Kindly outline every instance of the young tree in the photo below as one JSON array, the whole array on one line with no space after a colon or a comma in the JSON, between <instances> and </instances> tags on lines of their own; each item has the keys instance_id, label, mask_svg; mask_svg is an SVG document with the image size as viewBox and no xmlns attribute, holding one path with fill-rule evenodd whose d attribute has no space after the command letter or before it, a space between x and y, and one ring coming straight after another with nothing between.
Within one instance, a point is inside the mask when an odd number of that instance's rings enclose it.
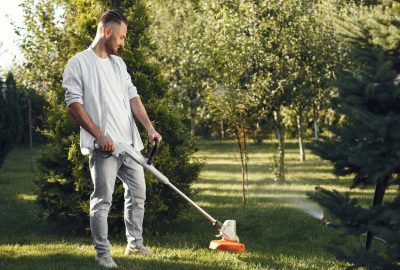
<instances>
[{"instance_id":1,"label":"young tree","mask_svg":"<svg viewBox=\"0 0 400 270\"><path fill-rule=\"evenodd\" d=\"M273 117L278 145L277 180L282 183L286 182L285 169L285 133L283 124L282 113L283 108L289 106L292 102L296 82L302 80L299 65L299 53L298 38L306 34L299 29L302 23L301 17L306 6L306 1L299 1L269 1L255 3L255 8L257 11L255 14L254 32L257 42L255 43L252 80L251 85L256 91L260 107L265 113L264 115L269 115Z\"/></svg>"},{"instance_id":2,"label":"young tree","mask_svg":"<svg viewBox=\"0 0 400 270\"><path fill-rule=\"evenodd\" d=\"M332 38L333 28L328 26L329 17L325 16L324 11L325 6L317 1L270 1L266 2L259 2L256 6L257 10L256 17L256 32L259 42L255 44L258 46L255 66L254 87L259 88L259 97L261 107L272 115L275 121L276 132L279 144L279 160L278 164L279 178L285 180L284 166L285 153L284 142L285 136L283 120L283 112L289 108L294 116L299 140L300 160L305 161L305 151L304 142L305 132L304 123L307 110L315 104L314 117L316 136L319 136L318 115L317 105L323 89L327 88L327 80L332 77L334 67L339 61L340 50L338 49L336 40Z\"/></svg>"},{"instance_id":3,"label":"young tree","mask_svg":"<svg viewBox=\"0 0 400 270\"><path fill-rule=\"evenodd\" d=\"M209 21L204 39L206 40L204 45L206 52L203 54L207 56L206 64L209 71L210 77L205 83L207 94L206 103L213 112L217 119L223 119L225 124L234 134L238 144L241 162L242 180L243 202L246 203L248 199L248 175L247 132L250 126L249 122L255 112L255 107L258 107L258 101L257 96L250 84L251 80L255 46L257 39L254 33L255 23L253 19L257 11L251 1L245 1L238 3L227 1L222 1L219 3L210 3L207 10L204 15Z\"/></svg>"},{"instance_id":4,"label":"young tree","mask_svg":"<svg viewBox=\"0 0 400 270\"><path fill-rule=\"evenodd\" d=\"M169 85L170 94L177 109L182 110L183 113L190 122L190 127L191 135L195 137L197 123L199 122L198 115L201 108L204 102L204 93L202 85L205 80L208 76L207 71L203 63L203 57L202 41L205 28L200 22L202 19L201 5L198 1L166 0L161 1L157 0L151 0L149 6L150 14L150 18L153 22L151 26L151 36L156 48L156 53L158 60L163 67L163 73Z\"/></svg>"}]
</instances>

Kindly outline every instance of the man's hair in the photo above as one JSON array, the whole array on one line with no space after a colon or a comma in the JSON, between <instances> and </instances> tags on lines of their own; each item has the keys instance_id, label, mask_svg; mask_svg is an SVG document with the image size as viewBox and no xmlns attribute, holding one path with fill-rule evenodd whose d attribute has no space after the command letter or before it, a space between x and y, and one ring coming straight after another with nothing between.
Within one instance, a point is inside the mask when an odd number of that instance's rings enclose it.
<instances>
[{"instance_id":1,"label":"man's hair","mask_svg":"<svg viewBox=\"0 0 400 270\"><path fill-rule=\"evenodd\" d=\"M120 23L123 22L127 25L128 25L128 21L126 17L120 11L116 9L110 9L103 13L101 17L100 18L99 22L105 25L110 22L114 22L118 24L122 24Z\"/></svg>"}]
</instances>

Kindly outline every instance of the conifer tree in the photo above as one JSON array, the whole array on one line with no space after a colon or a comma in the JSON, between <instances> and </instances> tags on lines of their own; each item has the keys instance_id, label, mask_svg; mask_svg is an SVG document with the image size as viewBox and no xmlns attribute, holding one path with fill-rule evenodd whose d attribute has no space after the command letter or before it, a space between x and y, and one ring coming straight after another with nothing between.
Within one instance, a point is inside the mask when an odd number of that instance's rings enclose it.
<instances>
[{"instance_id":1,"label":"conifer tree","mask_svg":"<svg viewBox=\"0 0 400 270\"><path fill-rule=\"evenodd\" d=\"M334 173L339 176L351 176L353 180L351 188L364 187L374 187L374 194L370 207L364 207L362 202L342 193L319 188L310 197L332 212L349 234L358 235L366 235L366 246L353 250L336 250L337 254L358 266L366 266L370 269L400 269L400 214L398 210L400 199L399 189L400 179L400 87L399 83L400 61L400 39L395 25L399 25L400 15L399 4L389 1L386 5L379 6L373 11L369 26L364 23L358 25L360 35L349 37L353 46L351 57L354 66L341 73L337 82L338 96L332 100L332 105L336 112L342 115L342 122L328 128L335 135L331 140L326 138L314 146L314 152L323 158L332 161L334 165ZM397 187L394 197L384 197L390 187Z\"/></svg>"},{"instance_id":2,"label":"conifer tree","mask_svg":"<svg viewBox=\"0 0 400 270\"><path fill-rule=\"evenodd\" d=\"M1 167L7 154L8 154L20 139L22 132L22 121L20 105L17 87L12 73L8 72L6 80L4 85L0 79L0 167Z\"/></svg>"},{"instance_id":3,"label":"conifer tree","mask_svg":"<svg viewBox=\"0 0 400 270\"><path fill-rule=\"evenodd\" d=\"M3 88L3 83L0 77L0 130L1 134L0 139L1 137L0 152L1 150L0 157L0 168L4 161L4 159L7 153L5 148L6 144L5 140L4 142L5 134L3 134L5 130L5 113L4 109L5 101L5 96Z\"/></svg>"},{"instance_id":4,"label":"conifer tree","mask_svg":"<svg viewBox=\"0 0 400 270\"><path fill-rule=\"evenodd\" d=\"M164 138L154 161L155 166L174 182L181 190L190 195L189 184L196 180L199 172L199 163L191 161L191 154L195 151L189 132L182 126L180 117L170 109L168 101L165 97L165 85L159 73L159 68L151 63L151 49L147 35L148 20L145 5L140 1L75 1L61 2L57 0L39 1L25 0L23 5L27 28L22 48L27 59L26 68L32 86L36 86L33 82L42 82L48 102L48 110L45 121L47 126L42 131L49 143L43 150L38 159L39 175L37 182L39 187L38 202L43 208L42 215L67 226L69 230L81 231L88 227L89 197L93 189L86 157L80 154L79 145L79 130L67 111L64 100L64 92L61 86L63 70L69 58L88 47L96 33L98 19L105 10L112 7L120 9L128 18L129 24L125 47L120 56L124 59L133 81L145 105L150 118L155 121L155 125ZM175 193L148 174L146 178L148 200L146 204L145 229L174 221L183 208L188 204ZM123 227L123 186L117 181L109 217L110 231L120 231ZM55 12L60 6L65 13L60 19ZM147 134L142 130L142 139L147 139Z\"/></svg>"}]
</instances>

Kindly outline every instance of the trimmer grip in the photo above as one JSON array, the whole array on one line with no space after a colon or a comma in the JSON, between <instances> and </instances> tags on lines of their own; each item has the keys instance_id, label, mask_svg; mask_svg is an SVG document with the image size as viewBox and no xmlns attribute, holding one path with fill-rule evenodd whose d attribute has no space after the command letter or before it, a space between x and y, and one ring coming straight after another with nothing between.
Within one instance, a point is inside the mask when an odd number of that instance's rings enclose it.
<instances>
[{"instance_id":1,"label":"trimmer grip","mask_svg":"<svg viewBox=\"0 0 400 270\"><path fill-rule=\"evenodd\" d=\"M147 144L147 149L148 153L147 164L150 165L152 164L152 160L156 152L158 144L158 140L156 139L154 140L155 144L152 150L151 147L150 143Z\"/></svg>"}]
</instances>

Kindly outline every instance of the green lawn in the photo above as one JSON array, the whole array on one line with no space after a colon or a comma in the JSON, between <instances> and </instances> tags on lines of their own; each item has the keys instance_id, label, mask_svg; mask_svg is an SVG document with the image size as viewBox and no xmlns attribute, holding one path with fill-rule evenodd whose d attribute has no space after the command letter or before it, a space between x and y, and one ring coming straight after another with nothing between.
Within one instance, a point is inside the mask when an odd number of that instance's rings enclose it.
<instances>
[{"instance_id":1,"label":"green lawn","mask_svg":"<svg viewBox=\"0 0 400 270\"><path fill-rule=\"evenodd\" d=\"M343 237L338 231L323 226L320 221L307 214L303 210L321 211L316 207L307 203L305 193L314 189L317 184L343 191L348 189L349 179L338 179L330 173L331 165L321 160L307 152L307 161L303 163L298 161L297 145L294 141L287 144L287 167L288 185L279 185L272 180L271 166L273 159L274 142L267 142L260 146L249 145L249 190L250 198L248 206L243 206L241 200L241 180L239 154L234 141L220 142L201 141L196 157L203 160L206 164L200 176L200 181L193 186L198 192L194 199L212 215L221 221L232 219L237 220L237 231L242 243L247 246L248 251L240 254L208 250L209 241L215 238L216 230L199 214L192 208L172 226L163 235L146 232L145 240L149 247L160 256L151 258L137 257L123 257L125 242L123 235L115 235L111 237L113 257L122 269L296 269L345 269L346 263L337 260L325 250L330 247L340 245L349 247L363 244L364 238ZM35 203L33 175L29 170L29 152L27 146L18 146L8 157L0 173L0 270L17 269L100 269L94 259L94 250L92 246L90 236L71 236L59 231L52 225L48 224L37 217L39 210ZM369 204L372 190L351 190L353 194Z\"/></svg>"}]
</instances>

